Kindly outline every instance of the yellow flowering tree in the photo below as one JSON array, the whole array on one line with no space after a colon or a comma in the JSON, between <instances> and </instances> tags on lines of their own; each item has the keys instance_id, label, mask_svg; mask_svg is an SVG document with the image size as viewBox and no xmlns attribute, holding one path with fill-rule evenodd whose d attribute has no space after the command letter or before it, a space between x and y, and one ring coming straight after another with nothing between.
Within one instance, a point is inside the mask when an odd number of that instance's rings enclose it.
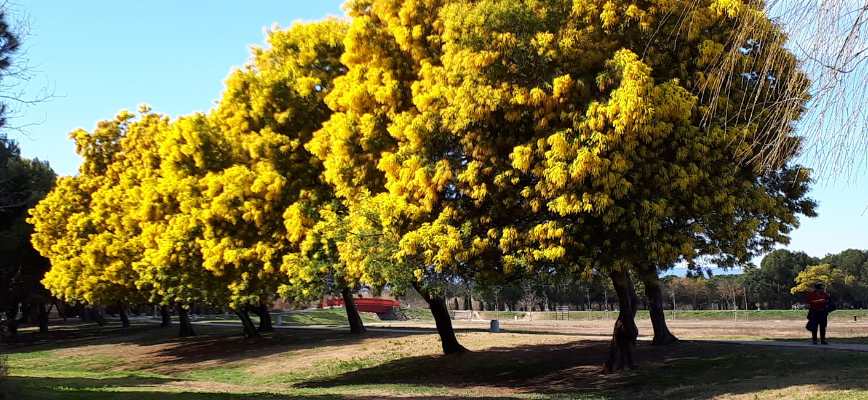
<instances>
[{"instance_id":1,"label":"yellow flowering tree","mask_svg":"<svg viewBox=\"0 0 868 400\"><path fill-rule=\"evenodd\" d=\"M154 176L142 182L137 202L139 207L140 240L144 250L140 259L133 263L139 289L150 296L151 301L175 305L181 324L181 337L195 334L189 322L188 309L196 302L222 307L230 302L230 284L235 276L228 276L206 267L203 246L203 235L208 228L202 221L209 211L209 202L202 194L208 189L202 183L211 171L220 171L230 166L229 145L206 115L196 114L174 120L155 140L159 167Z\"/></svg>"},{"instance_id":2,"label":"yellow flowering tree","mask_svg":"<svg viewBox=\"0 0 868 400\"><path fill-rule=\"evenodd\" d=\"M114 119L100 122L92 132L77 130L70 134L83 161L77 176L61 178L50 194L31 211L30 221L34 226L33 244L37 250L51 261L52 266L43 279L45 286L56 296L66 301L96 305L119 304L123 326L129 326L123 308L130 302L140 302L145 298L135 286L136 276L131 264L141 257L142 248L137 239L139 233L135 210L137 204L131 191L137 187L143 176L154 170L153 138L166 124L166 119L144 107L140 117L125 111L118 114Z\"/></svg>"},{"instance_id":3,"label":"yellow flowering tree","mask_svg":"<svg viewBox=\"0 0 868 400\"><path fill-rule=\"evenodd\" d=\"M327 293L342 295L351 333L364 333L366 329L356 307L352 292L361 280L361 276L346 267L346 260L350 255L349 251L360 246L352 247L347 245L357 238L359 227L352 228L352 217L348 216L346 208L339 201L335 200L329 203L320 203L317 209L308 211L317 213L311 217L317 222L305 230L304 238L299 242L297 251L286 255L283 260L282 268L289 278L288 282L280 288L280 294L284 297L304 301L315 298Z\"/></svg>"},{"instance_id":4,"label":"yellow flowering tree","mask_svg":"<svg viewBox=\"0 0 868 400\"><path fill-rule=\"evenodd\" d=\"M414 274L414 283L436 311L439 302L437 284L454 276L510 275L550 268L588 275L607 274L616 286L622 311L614 333L612 368L631 363L630 349L638 331L633 320L637 308L631 273L641 277L651 299L660 302L657 271L683 261L696 266L709 259L729 265L748 260L753 253L785 240L800 214L813 215L813 202L804 198L809 180L806 170L788 163L798 151L799 140L792 136L789 146L777 147L775 168L757 169L750 161L765 150L763 138L792 134L788 126L772 133L764 123L776 101L804 102L806 83L793 56L781 48L785 37L761 12L738 1L705 0L689 7L671 1L411 1L361 0L348 3L352 23L343 60L348 69L327 99L335 113L307 147L324 160L325 178L352 208L381 203L372 224L381 227L383 238L393 235L397 246L393 268ZM763 43L729 43L731 18L750 13L766 32ZM446 318L436 318L446 353L461 351ZM712 80L725 81L728 93L709 102L702 96ZM757 69L767 46L779 54L778 70ZM785 79L804 82L779 91L755 81ZM740 66L728 75L709 71L724 57ZM662 309L651 307L663 341Z\"/></svg>"},{"instance_id":5,"label":"yellow flowering tree","mask_svg":"<svg viewBox=\"0 0 868 400\"><path fill-rule=\"evenodd\" d=\"M815 284L821 283L827 288L833 291L841 291L845 285L853 283L855 278L846 274L842 271L829 264L821 264L807 267L804 271L799 272L794 281L795 285L789 290L793 295L804 294L812 291Z\"/></svg>"},{"instance_id":6,"label":"yellow flowering tree","mask_svg":"<svg viewBox=\"0 0 868 400\"><path fill-rule=\"evenodd\" d=\"M220 104L210 117L227 142L234 146L228 153L232 163L231 167L207 175L201 183L209 212L200 220L206 227L202 241L206 267L222 274L231 270L241 271L230 286L233 305L259 305L261 321L267 320L266 301L280 288L284 296L308 300L331 290L348 292L356 281L331 280L332 285L327 285L326 277L334 277L336 260L325 248L311 245L322 241L323 229L335 225L332 219L321 221L319 208L340 206L333 199L331 188L321 180L322 164L304 146L331 113L323 100L333 86L333 79L346 71L340 61L347 24L338 19L312 23L298 23L287 29L269 32L267 48L255 48L249 64L230 75ZM361 320L350 302L347 308L354 331L358 331Z\"/></svg>"},{"instance_id":7,"label":"yellow flowering tree","mask_svg":"<svg viewBox=\"0 0 868 400\"><path fill-rule=\"evenodd\" d=\"M88 213L95 227L81 251L94 268L101 271L100 280L119 290L111 299L117 304L123 325L128 326L125 309L128 303L143 303L148 298L134 285L138 278L132 264L140 259L144 249L140 239L139 193L142 182L152 177L158 167L155 140L167 127L168 117L152 112L148 106L141 106L139 116L123 111L115 118L122 123L107 125L117 129L116 136L111 142L116 144L117 150L101 175L101 186L91 196ZM91 136L99 136L99 128ZM85 135L81 130L76 135Z\"/></svg>"},{"instance_id":8,"label":"yellow flowering tree","mask_svg":"<svg viewBox=\"0 0 868 400\"><path fill-rule=\"evenodd\" d=\"M513 170L503 173L501 182L519 183L511 189L521 192L533 218L524 221L506 258L509 265L526 268L555 262L580 271L603 271L609 275L619 296L620 313L613 336L613 350L606 368L613 369L632 364L631 348L638 332L634 320L636 302L631 273L641 278L650 301L656 343L673 340L663 319L658 270L682 261L695 268L708 261L724 267L749 261L752 256L788 239L787 235L798 223L797 214L814 215L814 203L805 197L809 181L808 171L788 163L798 152L799 142L789 127L770 133L764 123L772 104L781 101L805 102L808 82L798 70L795 58L781 48L783 35L760 12L739 2L705 1L685 9L670 2L611 2L572 9L569 22L563 22L555 36L563 38L578 29L595 46L589 53L561 41L551 58L527 64L537 71L553 71L539 86L525 89L537 96L540 106L520 112L516 123L528 121L536 132L522 145L515 146L511 156ZM727 43L727 25L735 13L755 13L769 40L761 45ZM741 66L730 76L706 74L709 64L734 45L741 46L732 60ZM751 162L768 149L763 143L789 134L789 146L777 150L774 168L761 170ZM708 79L726 79L729 92L712 103L702 100ZM791 86L785 90L757 89L756 79L786 79L802 81L802 87ZM755 65L765 51L775 51L780 57L779 70L758 72ZM509 46L510 60L522 60L514 53L540 42L540 33ZM509 6L508 19L522 13L541 24L550 19L537 16L533 7ZM506 81L518 81L526 65L514 63ZM681 24L665 17L678 12L691 28L681 32ZM679 37L679 46L673 46L665 37Z\"/></svg>"}]
</instances>

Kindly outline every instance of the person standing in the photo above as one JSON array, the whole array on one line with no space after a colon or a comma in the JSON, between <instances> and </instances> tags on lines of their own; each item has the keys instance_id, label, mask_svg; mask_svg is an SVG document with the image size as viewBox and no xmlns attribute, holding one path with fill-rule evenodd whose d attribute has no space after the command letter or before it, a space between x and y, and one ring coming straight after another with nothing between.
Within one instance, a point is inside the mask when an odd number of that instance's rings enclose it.
<instances>
[{"instance_id":1,"label":"person standing","mask_svg":"<svg viewBox=\"0 0 868 400\"><path fill-rule=\"evenodd\" d=\"M824 345L829 344L826 340L826 331L829 313L832 309L832 303L829 295L825 290L823 283L815 283L813 291L808 294L807 301L809 309L807 329L811 331L813 345L818 343L817 333L819 329L820 337L820 343Z\"/></svg>"}]
</instances>

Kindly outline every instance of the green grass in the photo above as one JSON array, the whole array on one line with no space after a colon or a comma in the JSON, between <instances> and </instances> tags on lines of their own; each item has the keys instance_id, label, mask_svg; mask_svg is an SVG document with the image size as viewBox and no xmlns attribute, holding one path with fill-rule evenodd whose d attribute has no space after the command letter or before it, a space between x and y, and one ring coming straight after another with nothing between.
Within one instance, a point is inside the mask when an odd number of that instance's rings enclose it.
<instances>
[{"instance_id":1,"label":"green grass","mask_svg":"<svg viewBox=\"0 0 868 400\"><path fill-rule=\"evenodd\" d=\"M400 396L466 398L484 396L515 399L585 399L686 398L711 399L724 394L759 400L796 397L808 399L868 399L868 354L832 351L781 349L687 341L675 346L661 348L641 345L637 354L641 369L608 376L598 375L598 368L606 353L606 341L539 342L541 335L465 334L490 347L459 356L445 357L419 350L417 344L438 340L432 335L370 333L362 339L342 332L278 332L253 341L240 340L236 329L199 325L199 338L174 339L175 330L152 329L134 334L114 332L109 336L13 348L7 355L10 375L2 385L10 393L7 399L91 400L120 399L198 400L203 399L316 399L371 397L394 398ZM132 360L118 356L139 346L156 346L142 354L150 355L166 345L175 346L154 358ZM517 345L499 341L518 336L530 344ZM207 357L206 351L232 350ZM114 342L112 348L88 346ZM323 318L330 310L316 311ZM256 368L266 361L269 368ZM364 356L354 352L366 348Z\"/></svg>"},{"instance_id":2,"label":"green grass","mask_svg":"<svg viewBox=\"0 0 868 400\"><path fill-rule=\"evenodd\" d=\"M346 325L348 322L345 309L340 307L335 308L321 309L293 312L288 314L284 314L283 318L285 324L290 325ZM361 315L363 322L367 323L380 321L376 314L362 312ZM278 320L274 318L275 324Z\"/></svg>"},{"instance_id":3,"label":"green grass","mask_svg":"<svg viewBox=\"0 0 868 400\"><path fill-rule=\"evenodd\" d=\"M330 308L328 309L316 309L283 313L283 319L284 325L306 326L317 325L337 326L349 324L348 323L344 308ZM233 314L224 315L219 314L215 315L207 315L198 317L195 322L241 323L237 316ZM364 323L381 322L376 314L362 312L360 314ZM278 320L277 313L272 313L272 324L278 325ZM249 315L255 324L259 324L259 317L254 314Z\"/></svg>"},{"instance_id":4,"label":"green grass","mask_svg":"<svg viewBox=\"0 0 868 400\"><path fill-rule=\"evenodd\" d=\"M839 399L868 399L868 386L864 379L868 371L868 356L863 353L826 351L809 351L766 348L705 346L687 342L688 347L694 346L707 354L702 357L674 357L655 368L637 374L630 379L631 386L651 388L651 394L675 398L707 398L724 393L731 394L745 394L752 398L791 398L798 394L799 398L820 399L832 398ZM817 388L803 388L802 385L813 385Z\"/></svg>"},{"instance_id":5,"label":"green grass","mask_svg":"<svg viewBox=\"0 0 868 400\"><path fill-rule=\"evenodd\" d=\"M412 320L433 321L433 317L429 309L425 308L402 308L401 311L408 319Z\"/></svg>"},{"instance_id":6,"label":"green grass","mask_svg":"<svg viewBox=\"0 0 868 400\"><path fill-rule=\"evenodd\" d=\"M115 369L120 366L118 359L105 355L59 355L56 349L30 352L12 353L5 356L9 367L9 375L20 376L50 376L56 378L74 378L81 377L93 379L122 378L164 378L166 376L145 371L126 371Z\"/></svg>"}]
</instances>

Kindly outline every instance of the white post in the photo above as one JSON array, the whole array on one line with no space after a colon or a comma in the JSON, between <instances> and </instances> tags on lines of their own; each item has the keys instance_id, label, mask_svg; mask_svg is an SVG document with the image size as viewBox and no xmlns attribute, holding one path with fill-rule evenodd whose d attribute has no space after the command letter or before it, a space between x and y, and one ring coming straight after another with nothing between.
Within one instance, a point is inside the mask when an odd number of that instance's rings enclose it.
<instances>
[{"instance_id":1,"label":"white post","mask_svg":"<svg viewBox=\"0 0 868 400\"><path fill-rule=\"evenodd\" d=\"M672 318L675 319L676 312L677 306L676 308L675 296L675 292L673 289L672 294L673 313Z\"/></svg>"}]
</instances>

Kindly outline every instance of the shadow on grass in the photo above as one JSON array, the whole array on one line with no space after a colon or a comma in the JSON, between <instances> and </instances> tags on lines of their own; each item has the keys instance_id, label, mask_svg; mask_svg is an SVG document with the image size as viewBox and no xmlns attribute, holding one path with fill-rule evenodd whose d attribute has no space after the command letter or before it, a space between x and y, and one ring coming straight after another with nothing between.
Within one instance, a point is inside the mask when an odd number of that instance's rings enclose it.
<instances>
[{"instance_id":1,"label":"shadow on grass","mask_svg":"<svg viewBox=\"0 0 868 400\"><path fill-rule=\"evenodd\" d=\"M8 377L0 385L0 399L31 400L179 400L205 400L218 399L239 400L244 399L267 400L285 400L374 399L389 399L446 400L468 398L463 396L428 396L424 395L407 397L406 395L395 396L383 395L369 396L360 391L358 395L318 394L292 395L265 392L247 393L234 393L216 390L186 390L180 385L162 390L155 385L177 382L183 382L170 379L131 378L109 378L105 379L26 377ZM485 397L491 399L513 400L517 397L499 396L501 397Z\"/></svg>"},{"instance_id":2,"label":"shadow on grass","mask_svg":"<svg viewBox=\"0 0 868 400\"><path fill-rule=\"evenodd\" d=\"M452 356L423 356L400 359L376 367L361 369L330 378L302 383L297 387L320 388L375 384L420 384L459 388L483 386L509 388L522 392L567 396L593 393L601 396L619 398L684 398L709 399L724 395L755 393L764 390L784 389L800 385L812 384L823 390L868 390L864 377L868 370L868 355L861 353L807 351L796 349L755 348L698 341L686 341L679 344L661 347L640 343L635 352L641 369L608 375L601 374L601 362L606 359L607 343L598 341L577 341L564 344L498 348Z\"/></svg>"},{"instance_id":3,"label":"shadow on grass","mask_svg":"<svg viewBox=\"0 0 868 400\"><path fill-rule=\"evenodd\" d=\"M319 388L353 385L382 384L413 384L438 385L457 388L477 386L537 388L556 387L560 378L570 377L579 379L569 384L569 389L582 388L598 388L607 379L599 374L603 355L607 349L607 343L600 341L588 341L584 340L562 344L491 348L486 350L447 356L438 355L409 357L385 363L375 367L358 370L330 378L302 383L298 387Z\"/></svg>"},{"instance_id":4,"label":"shadow on grass","mask_svg":"<svg viewBox=\"0 0 868 400\"><path fill-rule=\"evenodd\" d=\"M134 336L160 329L158 325L146 323L134 323L128 328L123 328L118 324L111 323L101 326L95 323L67 322L53 321L48 332L42 333L37 330L31 329L20 331L13 341L2 343L4 352L12 352L30 347L39 347L43 350L67 346L94 340L105 341L122 341L124 337Z\"/></svg>"},{"instance_id":5,"label":"shadow on grass","mask_svg":"<svg viewBox=\"0 0 868 400\"><path fill-rule=\"evenodd\" d=\"M31 400L129 400L137 399L170 400L241 399L273 399L277 400L302 399L334 399L340 397L332 396L289 396L267 393L230 393L215 391L184 391L183 387L173 388L175 391L162 391L154 386L177 381L171 379L131 378L113 378L99 379L77 378L19 377L9 377L4 379L2 387L5 392L6 397L0 395L2 399Z\"/></svg>"},{"instance_id":6,"label":"shadow on grass","mask_svg":"<svg viewBox=\"0 0 868 400\"><path fill-rule=\"evenodd\" d=\"M17 343L4 345L0 350L3 354L17 354L59 349L84 348L91 345L134 344L141 352L133 367L139 366L169 372L183 369L190 365L205 362L220 364L262 357L293 350L299 350L327 346L343 346L352 345L369 338L394 338L406 336L431 334L426 331L399 331L380 332L374 331L359 335L332 329L279 329L273 332L263 334L258 338L248 339L242 336L240 328L208 325L195 325L198 336L183 338L177 338L177 326L162 328L155 324L143 323L125 329L77 324L57 327L48 333L53 335L29 342L22 337Z\"/></svg>"},{"instance_id":7,"label":"shadow on grass","mask_svg":"<svg viewBox=\"0 0 868 400\"><path fill-rule=\"evenodd\" d=\"M868 345L868 336L854 337L841 337L829 336L828 339L829 343L834 344L847 344ZM803 338L767 338L763 341L767 341L772 344L776 342L787 343L801 343L807 345L811 343L811 339L810 332L807 332L807 335ZM817 349L825 349L820 345L818 345Z\"/></svg>"}]
</instances>

